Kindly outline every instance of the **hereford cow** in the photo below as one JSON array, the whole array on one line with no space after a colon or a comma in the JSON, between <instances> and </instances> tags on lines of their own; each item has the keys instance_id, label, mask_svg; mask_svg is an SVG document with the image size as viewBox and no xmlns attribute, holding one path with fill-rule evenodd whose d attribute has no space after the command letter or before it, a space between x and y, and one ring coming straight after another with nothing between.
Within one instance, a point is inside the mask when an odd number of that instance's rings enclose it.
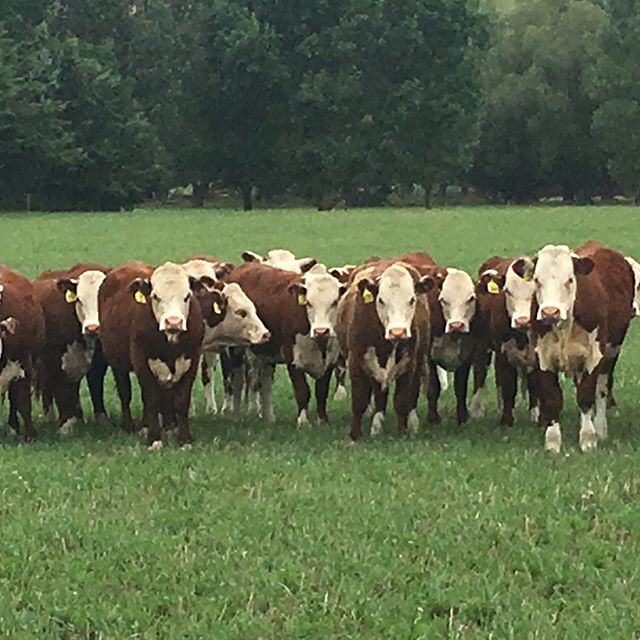
<instances>
[{"instance_id":1,"label":"hereford cow","mask_svg":"<svg viewBox=\"0 0 640 640\"><path fill-rule=\"evenodd\" d=\"M304 274L300 274L259 263L247 263L234 271L229 278L229 282L236 282L255 303L258 315L271 334L271 338L265 345L251 348L257 359L262 412L264 419L275 421L272 402L271 390L275 364L285 363L293 386L298 409L297 426L303 427L309 426L308 409L310 397L306 374L316 379L315 387L318 418L320 422L327 422L326 403L331 375L338 353L338 346L335 334L335 325L338 301L345 288L333 277L328 274L324 266L316 265ZM238 413L240 385L236 382L234 388L234 412ZM237 381L241 375L241 370L236 362L234 377Z\"/></svg>"},{"instance_id":2,"label":"hereford cow","mask_svg":"<svg viewBox=\"0 0 640 640\"><path fill-rule=\"evenodd\" d=\"M130 411L131 391L129 372L133 369L138 379L143 399L143 423L148 429L148 444L153 450L162 447L159 416L165 424L177 423L179 445L191 443L188 419L191 391L200 355L204 330L201 309L193 294L204 286L195 278L190 279L182 266L168 262L156 268L130 260L109 273L99 290L99 310L101 321L101 340L104 352L113 370L122 409L122 420L124 431L131 432L135 430Z\"/></svg>"},{"instance_id":3,"label":"hereford cow","mask_svg":"<svg viewBox=\"0 0 640 640\"><path fill-rule=\"evenodd\" d=\"M577 399L581 414L580 445L583 452L596 448L598 440L607 437L607 420L606 416L608 380L616 361L632 315L634 292L634 279L631 267L621 254L590 241L574 251L563 245L548 245L539 251L528 272L526 259L519 260L514 265L514 271L522 277L533 276L535 288L533 309L532 340L539 364L538 378L542 424L546 425L545 444L547 451L558 453L561 449L562 438L559 419L562 407L562 392L558 379L559 371L575 380L577 391Z\"/></svg>"},{"instance_id":4,"label":"hereford cow","mask_svg":"<svg viewBox=\"0 0 640 640\"><path fill-rule=\"evenodd\" d=\"M88 379L96 419L106 417L103 393L103 382L106 366L98 340L100 325L98 310L98 290L110 269L98 264L80 263L66 270L50 270L39 275L34 282L36 296L42 307L45 320L45 346L37 362L37 379L39 391L42 395L43 408L47 416L51 410L54 401L58 411L60 432L64 435L70 434L76 421L82 419L79 391L80 381L93 369Z\"/></svg>"},{"instance_id":5,"label":"hereford cow","mask_svg":"<svg viewBox=\"0 0 640 640\"><path fill-rule=\"evenodd\" d=\"M627 262L629 263L632 268L634 276L635 291L634 304L634 313L636 316L640 316L640 264L634 258L630 257L626 257Z\"/></svg>"},{"instance_id":6,"label":"hereford cow","mask_svg":"<svg viewBox=\"0 0 640 640\"><path fill-rule=\"evenodd\" d=\"M478 313L483 319L483 329L489 332L489 345L495 354L496 383L498 390L501 413L500 424L512 426L514 419L513 415L519 375L523 383L523 388L529 391L529 407L533 421L538 422L539 414L536 386L535 355L527 333L531 323L531 307L535 288L532 278L523 279L514 271L513 266L519 258L505 258L494 256L480 266L478 280ZM482 378L486 378L486 370Z\"/></svg>"},{"instance_id":7,"label":"hereford cow","mask_svg":"<svg viewBox=\"0 0 640 640\"><path fill-rule=\"evenodd\" d=\"M23 420L25 442L35 440L37 433L32 421L31 388L34 361L39 355L45 344L45 325L42 309L35 295L33 284L26 278L4 265L0 265L0 393L8 388L10 404L9 426L18 433L18 416Z\"/></svg>"},{"instance_id":8,"label":"hereford cow","mask_svg":"<svg viewBox=\"0 0 640 640\"><path fill-rule=\"evenodd\" d=\"M367 263L354 272L348 289L338 305L337 335L342 353L346 358L351 384L352 420L349 435L354 442L360 437L362 417L373 393L376 404L376 412L370 434L375 435L382 429L383 409L389 387L395 382L394 406L399 431L417 431L419 424L416 409L421 380L424 375L429 342L429 309L423 293L431 286L422 279L418 270L409 264L391 259Z\"/></svg>"},{"instance_id":9,"label":"hereford cow","mask_svg":"<svg viewBox=\"0 0 640 640\"><path fill-rule=\"evenodd\" d=\"M244 251L241 256L245 262L255 262L283 270L295 273L304 273L313 267L318 261L314 258L305 258L299 259L291 252L287 250L275 249L268 252L266 258L252 251Z\"/></svg>"}]
</instances>

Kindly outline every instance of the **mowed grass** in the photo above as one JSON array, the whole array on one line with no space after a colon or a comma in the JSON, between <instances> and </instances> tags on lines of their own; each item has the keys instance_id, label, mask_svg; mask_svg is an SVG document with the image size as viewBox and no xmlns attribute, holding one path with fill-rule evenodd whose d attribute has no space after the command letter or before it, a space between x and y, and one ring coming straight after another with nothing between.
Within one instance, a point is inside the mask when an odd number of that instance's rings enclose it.
<instances>
[{"instance_id":1,"label":"mowed grass","mask_svg":"<svg viewBox=\"0 0 640 640\"><path fill-rule=\"evenodd\" d=\"M572 389L566 385L563 454L554 458L544 454L542 430L530 424L523 406L513 429L496 426L494 388L487 390L488 416L460 428L453 422L451 389L443 397L443 424L427 427L421 400L422 435L405 440L396 435L391 411L383 438L350 446L343 441L349 418L349 402L330 402L331 426L299 432L295 427L295 410L288 379L279 371L275 398L278 423L271 427L252 419L238 425L225 418L203 416L200 383L196 388L199 416L193 419L194 448L181 452L172 440L161 453L150 453L139 439L120 434L114 388L108 385L112 426L84 425L72 438L62 441L36 410L41 439L29 446L4 438L0 447L0 541L0 634L14 638L394 638L634 639L640 631L640 476L638 472L640 325L632 327L621 357L616 383L618 407L610 416L611 439L590 456L577 449L578 418ZM2 260L33 277L41 270L89 259L114 264L131 257L155 263L203 252L237 261L240 251L285 247L335 266L412 249L426 249L441 263L474 271L488 255L531 253L548 242L576 244L593 237L639 257L638 211L631 208L495 208L431 210L263 211L250 214L230 211L148 210L117 214L1 215Z\"/></svg>"}]
</instances>

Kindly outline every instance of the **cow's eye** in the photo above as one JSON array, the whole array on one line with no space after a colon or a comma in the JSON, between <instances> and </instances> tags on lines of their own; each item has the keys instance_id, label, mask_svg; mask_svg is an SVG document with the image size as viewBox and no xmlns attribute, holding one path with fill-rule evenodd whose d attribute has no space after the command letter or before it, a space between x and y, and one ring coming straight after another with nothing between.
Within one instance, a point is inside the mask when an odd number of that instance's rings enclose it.
<instances>
[{"instance_id":1,"label":"cow's eye","mask_svg":"<svg viewBox=\"0 0 640 640\"><path fill-rule=\"evenodd\" d=\"M541 286L541 283L539 279L537 278L535 278L534 281L535 286L538 288L542 287Z\"/></svg>"},{"instance_id":2,"label":"cow's eye","mask_svg":"<svg viewBox=\"0 0 640 640\"><path fill-rule=\"evenodd\" d=\"M184 302L190 301L188 300L190 299L192 294L191 293L190 291L186 296L185 295Z\"/></svg>"},{"instance_id":3,"label":"cow's eye","mask_svg":"<svg viewBox=\"0 0 640 640\"><path fill-rule=\"evenodd\" d=\"M152 293L151 295L151 299L156 302L160 301L159 300L159 296L155 293Z\"/></svg>"},{"instance_id":4,"label":"cow's eye","mask_svg":"<svg viewBox=\"0 0 640 640\"><path fill-rule=\"evenodd\" d=\"M567 286L569 286L573 285L574 281L574 278L572 277L570 278L569 278L567 282Z\"/></svg>"},{"instance_id":5,"label":"cow's eye","mask_svg":"<svg viewBox=\"0 0 640 640\"><path fill-rule=\"evenodd\" d=\"M412 297L409 302L409 303L411 306L415 305L416 301L416 298L414 297Z\"/></svg>"},{"instance_id":6,"label":"cow's eye","mask_svg":"<svg viewBox=\"0 0 640 640\"><path fill-rule=\"evenodd\" d=\"M472 304L475 300L476 299L475 295L471 295L466 302L468 304Z\"/></svg>"},{"instance_id":7,"label":"cow's eye","mask_svg":"<svg viewBox=\"0 0 640 640\"><path fill-rule=\"evenodd\" d=\"M513 296L512 292L511 292L507 289L503 289L504 292L506 296L511 297Z\"/></svg>"},{"instance_id":8,"label":"cow's eye","mask_svg":"<svg viewBox=\"0 0 640 640\"><path fill-rule=\"evenodd\" d=\"M331 305L331 307L336 307L338 304L338 300L334 300Z\"/></svg>"},{"instance_id":9,"label":"cow's eye","mask_svg":"<svg viewBox=\"0 0 640 640\"><path fill-rule=\"evenodd\" d=\"M247 316L248 315L246 310L240 309L235 312L236 316L240 317L241 318L246 318Z\"/></svg>"}]
</instances>

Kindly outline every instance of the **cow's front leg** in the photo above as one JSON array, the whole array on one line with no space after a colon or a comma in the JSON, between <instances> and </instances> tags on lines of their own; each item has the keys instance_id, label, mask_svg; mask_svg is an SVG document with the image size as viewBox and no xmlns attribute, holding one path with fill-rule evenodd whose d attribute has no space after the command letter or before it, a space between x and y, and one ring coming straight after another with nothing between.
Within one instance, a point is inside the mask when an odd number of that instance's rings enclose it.
<instances>
[{"instance_id":1,"label":"cow's front leg","mask_svg":"<svg viewBox=\"0 0 640 640\"><path fill-rule=\"evenodd\" d=\"M131 387L130 373L126 371L113 369L113 374L121 406L121 417L123 430L127 433L134 433L136 428L132 418L130 408L132 392Z\"/></svg>"},{"instance_id":2,"label":"cow's front leg","mask_svg":"<svg viewBox=\"0 0 640 640\"><path fill-rule=\"evenodd\" d=\"M147 429L147 444L150 450L157 450L162 448L161 427L160 423L163 406L160 395L163 391L158 386L154 380L139 380L141 389L143 408L143 421L144 425ZM166 389L164 393L169 393Z\"/></svg>"},{"instance_id":3,"label":"cow's front leg","mask_svg":"<svg viewBox=\"0 0 640 640\"><path fill-rule=\"evenodd\" d=\"M193 382L193 378L195 375L195 368L193 374L190 378L179 382L176 386L174 394L174 405L177 428L177 440L179 446L189 445L192 441L192 436L190 431L189 418L189 411Z\"/></svg>"},{"instance_id":4,"label":"cow's front leg","mask_svg":"<svg viewBox=\"0 0 640 640\"><path fill-rule=\"evenodd\" d=\"M308 409L310 398L310 392L304 371L303 371L290 362L287 366L289 376L291 381L298 410L297 425L298 429L312 427L308 417Z\"/></svg>"},{"instance_id":5,"label":"cow's front leg","mask_svg":"<svg viewBox=\"0 0 640 640\"><path fill-rule=\"evenodd\" d=\"M488 370L491 363L491 351L487 350L477 354L473 364L473 394L470 406L470 413L475 418L479 418L484 415L485 409L483 398L483 391L485 387Z\"/></svg>"},{"instance_id":6,"label":"cow's front leg","mask_svg":"<svg viewBox=\"0 0 640 640\"><path fill-rule=\"evenodd\" d=\"M577 400L581 412L579 441L581 450L584 452L591 451L597 447L598 436L596 430L593 419L596 400L596 387L599 376L599 368L589 374L585 373L576 385L577 389ZM602 382L606 393L607 376L605 375ZM606 409L606 396L603 400L605 411Z\"/></svg>"},{"instance_id":7,"label":"cow's front leg","mask_svg":"<svg viewBox=\"0 0 640 640\"><path fill-rule=\"evenodd\" d=\"M419 429L419 421L416 410L420 386L420 377L418 372L407 372L396 379L396 387L394 397L394 409L396 414L398 430L400 433L404 433L408 427L411 433L417 433Z\"/></svg>"},{"instance_id":8,"label":"cow's front leg","mask_svg":"<svg viewBox=\"0 0 640 640\"><path fill-rule=\"evenodd\" d=\"M441 387L440 379L438 375L436 365L432 364L431 363L428 382L428 414L427 419L429 423L436 424L441 421L438 411L438 403Z\"/></svg>"},{"instance_id":9,"label":"cow's front leg","mask_svg":"<svg viewBox=\"0 0 640 640\"><path fill-rule=\"evenodd\" d=\"M388 398L388 388L382 389L381 385L377 382L373 380L372 386L374 401L374 414L372 420L371 429L370 433L372 437L380 434L383 428L385 420L386 409Z\"/></svg>"},{"instance_id":10,"label":"cow's front leg","mask_svg":"<svg viewBox=\"0 0 640 640\"><path fill-rule=\"evenodd\" d=\"M262 412L261 417L269 423L275 423L276 420L274 411L272 391L275 369L275 365L266 365L260 362L259 367L259 373L260 401Z\"/></svg>"},{"instance_id":11,"label":"cow's front leg","mask_svg":"<svg viewBox=\"0 0 640 640\"><path fill-rule=\"evenodd\" d=\"M538 388L538 380L535 371L526 373L527 384L529 397L529 408L531 421L538 425L540 419L540 402L539 398L540 396Z\"/></svg>"},{"instance_id":12,"label":"cow's front leg","mask_svg":"<svg viewBox=\"0 0 640 640\"><path fill-rule=\"evenodd\" d=\"M22 417L24 428L24 438L26 442L34 441L37 437L37 432L33 424L31 406L31 376L26 372L24 377L12 381L9 386L9 398L10 404L14 409L15 429L17 433L17 413Z\"/></svg>"},{"instance_id":13,"label":"cow's front leg","mask_svg":"<svg viewBox=\"0 0 640 640\"><path fill-rule=\"evenodd\" d=\"M458 424L465 424L468 420L469 414L467 408L467 392L468 380L471 366L471 362L467 361L462 363L456 370L454 376L454 381L456 400L456 415Z\"/></svg>"},{"instance_id":14,"label":"cow's front leg","mask_svg":"<svg viewBox=\"0 0 640 640\"><path fill-rule=\"evenodd\" d=\"M358 440L361 435L361 428L362 418L369 404L371 393L371 382L368 376L360 370L356 371L350 368L349 372L351 381L351 399L352 411L351 428L349 434L353 441Z\"/></svg>"},{"instance_id":15,"label":"cow's front leg","mask_svg":"<svg viewBox=\"0 0 640 640\"><path fill-rule=\"evenodd\" d=\"M87 383L89 390L94 413L94 419L98 422L104 422L107 417L104 401L104 380L108 367L108 362L102 350L99 340L95 347L91 365L87 374Z\"/></svg>"},{"instance_id":16,"label":"cow's front leg","mask_svg":"<svg viewBox=\"0 0 640 640\"><path fill-rule=\"evenodd\" d=\"M541 422L546 427L545 438L545 447L548 452L556 454L560 452L562 444L562 437L559 419L562 408L563 401L562 390L559 383L557 372L551 371L537 371L537 385L540 395L540 400Z\"/></svg>"},{"instance_id":17,"label":"cow's front leg","mask_svg":"<svg viewBox=\"0 0 640 640\"><path fill-rule=\"evenodd\" d=\"M215 376L215 365L217 357L217 354L212 352L205 352L202 357L202 381L204 389L205 405L205 412L214 415L218 413L218 408L215 395L214 374Z\"/></svg>"},{"instance_id":18,"label":"cow's front leg","mask_svg":"<svg viewBox=\"0 0 640 640\"><path fill-rule=\"evenodd\" d=\"M328 424L327 405L327 401L329 393L330 383L333 372L333 368L329 367L322 376L317 379L315 383L315 393L318 421L321 424Z\"/></svg>"},{"instance_id":19,"label":"cow's front leg","mask_svg":"<svg viewBox=\"0 0 640 640\"><path fill-rule=\"evenodd\" d=\"M500 422L501 425L510 426L514 424L514 409L517 390L517 369L510 364L505 356L501 353L496 353L496 370L499 370L500 388L502 411Z\"/></svg>"}]
</instances>

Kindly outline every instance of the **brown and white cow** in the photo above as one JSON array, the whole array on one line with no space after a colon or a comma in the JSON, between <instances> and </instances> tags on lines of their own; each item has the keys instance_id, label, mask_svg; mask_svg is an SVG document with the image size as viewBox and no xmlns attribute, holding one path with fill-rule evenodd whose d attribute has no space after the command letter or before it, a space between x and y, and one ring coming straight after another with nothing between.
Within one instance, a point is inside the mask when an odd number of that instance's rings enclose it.
<instances>
[{"instance_id":1,"label":"brown and white cow","mask_svg":"<svg viewBox=\"0 0 640 640\"><path fill-rule=\"evenodd\" d=\"M18 415L22 418L24 429L24 437L26 441L36 440L37 434L32 422L31 388L33 377L33 363L43 349L45 342L45 324L42 309L35 295L33 284L25 277L4 265L0 265L0 393L8 389L10 404L9 426L18 433Z\"/></svg>"},{"instance_id":2,"label":"brown and white cow","mask_svg":"<svg viewBox=\"0 0 640 640\"><path fill-rule=\"evenodd\" d=\"M562 439L560 421L563 398L558 379L559 371L572 378L576 384L578 405L581 413L580 446L584 452L596 448L598 440L607 438L607 408L608 380L612 372L633 313L634 283L632 268L620 253L594 242L589 242L573 251L565 245L546 245L533 259L533 277L535 288L533 310L532 339L539 366L538 378L542 424L546 426L545 445L548 452L557 453L561 450ZM526 275L527 264L521 259L513 266L517 274Z\"/></svg>"},{"instance_id":3,"label":"brown and white cow","mask_svg":"<svg viewBox=\"0 0 640 640\"><path fill-rule=\"evenodd\" d=\"M634 300L634 308L633 308L635 316L640 316L640 264L634 258L627 256L626 259L632 268L634 276L635 293Z\"/></svg>"},{"instance_id":4,"label":"brown and white cow","mask_svg":"<svg viewBox=\"0 0 640 640\"><path fill-rule=\"evenodd\" d=\"M299 427L309 426L308 410L310 397L306 374L316 379L316 397L318 418L320 422L327 422L326 404L331 376L338 354L338 347L335 330L338 301L345 288L320 265L315 265L303 275L258 263L247 263L234 271L229 278L229 282L236 282L255 303L258 315L270 333L270 340L262 346L251 348L257 359L262 412L264 418L270 421L275 420L271 392L274 369L277 363L286 364L293 387L298 409L297 423ZM240 384L234 384L234 411L238 413ZM241 373L237 366L234 374L236 381Z\"/></svg>"},{"instance_id":5,"label":"brown and white cow","mask_svg":"<svg viewBox=\"0 0 640 640\"><path fill-rule=\"evenodd\" d=\"M478 272L477 299L478 313L483 322L482 330L489 333L489 345L495 354L496 383L498 391L498 403L501 408L500 424L513 425L518 376L523 382L523 388L529 391L529 407L533 421L538 422L539 414L536 386L536 366L535 353L529 339L528 332L531 322L531 307L535 289L532 277L523 278L514 271L513 266L519 258L506 258L495 256L482 263ZM485 370L483 379L487 377Z\"/></svg>"},{"instance_id":6,"label":"brown and white cow","mask_svg":"<svg viewBox=\"0 0 640 640\"><path fill-rule=\"evenodd\" d=\"M133 369L138 379L143 399L143 424L149 429L147 438L150 448L158 450L162 445L159 417L168 424L177 423L179 445L191 443L188 417L192 385L196 374L204 331L201 308L193 293L203 286L197 279L191 279L180 265L168 262L156 268L134 261L128 261L108 274L99 291L99 310L101 321L101 340L104 352L113 370L122 409L122 421L124 430L130 432L136 430L130 412L131 390L129 372Z\"/></svg>"},{"instance_id":7,"label":"brown and white cow","mask_svg":"<svg viewBox=\"0 0 640 640\"><path fill-rule=\"evenodd\" d=\"M70 434L76 421L82 419L79 390L81 380L88 375L94 361L100 359L100 355L96 356L96 350L100 350L98 339L100 324L98 309L98 291L109 270L102 265L91 263L79 263L66 270L48 270L39 275L34 282L36 296L42 307L45 320L46 344L37 361L37 378L39 390L42 396L45 415L51 414L53 401L58 409L60 431L64 435ZM106 417L103 394L103 379L106 368L95 364L101 370L90 377L89 383L96 419Z\"/></svg>"},{"instance_id":8,"label":"brown and white cow","mask_svg":"<svg viewBox=\"0 0 640 640\"><path fill-rule=\"evenodd\" d=\"M338 305L337 334L341 350L346 359L351 383L352 417L349 435L354 442L360 437L362 417L368 406L373 392L376 406L371 434L376 435L381 430L384 418L384 406L389 387L395 382L394 406L399 431L404 432L408 428L414 432L420 427L416 409L421 381L424 376L429 342L429 312L427 302L423 295L429 287L421 277L419 271L408 263L391 259L368 262L354 272L348 289Z\"/></svg>"},{"instance_id":9,"label":"brown and white cow","mask_svg":"<svg viewBox=\"0 0 640 640\"><path fill-rule=\"evenodd\" d=\"M244 251L241 256L245 262L255 262L283 270L295 273L304 273L313 267L318 261L314 258L296 258L294 254L288 250L279 249L269 250L265 257L252 251Z\"/></svg>"}]
</instances>

